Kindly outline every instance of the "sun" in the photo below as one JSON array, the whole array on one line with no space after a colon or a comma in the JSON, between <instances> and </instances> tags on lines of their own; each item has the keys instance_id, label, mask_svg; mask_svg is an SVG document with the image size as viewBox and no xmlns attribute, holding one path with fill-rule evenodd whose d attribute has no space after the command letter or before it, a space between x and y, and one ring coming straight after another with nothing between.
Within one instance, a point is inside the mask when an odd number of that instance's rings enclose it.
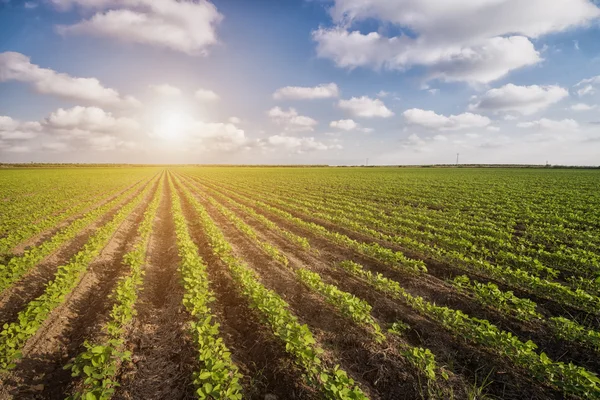
<instances>
[{"instance_id":1,"label":"sun","mask_svg":"<svg viewBox=\"0 0 600 400\"><path fill-rule=\"evenodd\" d=\"M183 113L176 111L169 111L162 114L159 119L156 129L156 133L160 138L171 141L175 141L179 140L184 136L186 131L189 126L189 118Z\"/></svg>"}]
</instances>

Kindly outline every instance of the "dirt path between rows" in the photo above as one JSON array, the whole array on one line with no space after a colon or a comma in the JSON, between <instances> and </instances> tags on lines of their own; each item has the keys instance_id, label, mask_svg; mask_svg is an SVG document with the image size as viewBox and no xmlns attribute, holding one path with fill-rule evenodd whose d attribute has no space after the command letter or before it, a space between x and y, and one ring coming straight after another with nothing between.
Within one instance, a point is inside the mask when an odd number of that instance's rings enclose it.
<instances>
[{"instance_id":1,"label":"dirt path between rows","mask_svg":"<svg viewBox=\"0 0 600 400\"><path fill-rule=\"evenodd\" d=\"M106 321L113 302L108 298L118 279L126 271L123 264L123 257L131 248L137 236L137 227L143 218L143 214L156 189L156 182L150 192L120 226L100 254L90 265L87 271L76 287L62 304L51 313L37 333L25 345L23 358L5 382L7 391L16 399L64 399L68 393L72 380L70 371L62 369L65 364L83 350L83 341L97 336Z\"/></svg>"},{"instance_id":2,"label":"dirt path between rows","mask_svg":"<svg viewBox=\"0 0 600 400\"><path fill-rule=\"evenodd\" d=\"M0 326L5 323L15 321L19 312L32 300L40 296L45 291L45 286L54 276L58 267L63 265L81 249L96 229L110 221L120 208L143 190L143 186L122 201L90 225L82 230L72 239L44 259L23 276L21 279L12 286L6 289L0 296Z\"/></svg>"},{"instance_id":3,"label":"dirt path between rows","mask_svg":"<svg viewBox=\"0 0 600 400\"><path fill-rule=\"evenodd\" d=\"M138 313L128 339L133 356L133 362L123 367L120 383L114 398L135 400L144 399L189 399L194 398L193 388L191 384L192 374L196 369L194 345L188 327L189 315L184 309L182 304L183 292L178 271L179 258L176 245L175 227L171 213L170 190L165 178L165 186L150 240L143 284L136 307Z\"/></svg>"},{"instance_id":4,"label":"dirt path between rows","mask_svg":"<svg viewBox=\"0 0 600 400\"><path fill-rule=\"evenodd\" d=\"M222 230L235 253L260 274L262 284L275 291L290 304L291 309L301 322L308 325L317 340L326 351L322 358L331 365L338 364L350 374L373 399L409 399L418 397L418 382L409 372L413 370L399 354L392 344L388 343L383 346L377 345L366 330L343 316L320 296L310 290L298 280L292 271L275 262L225 218L217 209L205 200L198 198L214 221ZM302 266L291 259L289 264L294 268Z\"/></svg>"},{"instance_id":5,"label":"dirt path between rows","mask_svg":"<svg viewBox=\"0 0 600 400\"><path fill-rule=\"evenodd\" d=\"M368 266L376 272L392 273L392 277L412 292L416 290L420 295L423 290L427 297L436 286L431 282L427 282L397 273L375 261L357 255L350 251L294 226L280 218L257 208L239 198L228 196L241 203L253 208L273 221L279 226L309 239L312 247L318 250L319 255L304 251L293 245L279 234L269 230L239 210L217 197L212 197L233 211L255 229L261 239L278 246L290 260L306 266L318 272L329 282L368 301L373 307L373 315L379 319L389 323L399 320L409 323L415 330L410 333L408 338L411 345L428 347L439 357L439 361L454 365L457 372L473 379L482 379L489 370L498 371L492 378L497 380L490 389L494 392L502 391L507 398L516 398L525 393L530 393L532 399L560 398L560 396L535 384L518 372L512 364L488 354L477 347L454 339L446 330L440 328L437 324L422 317L400 302L391 300L363 283L333 266L336 262L351 259ZM449 291L441 286L438 290ZM424 288L419 284L426 284Z\"/></svg>"},{"instance_id":6,"label":"dirt path between rows","mask_svg":"<svg viewBox=\"0 0 600 400\"><path fill-rule=\"evenodd\" d=\"M220 325L220 334L232 354L232 358L244 376L242 383L244 388L244 398L250 399L291 400L318 400L321 396L304 383L301 372L287 353L282 342L274 336L270 328L260 322L260 317L256 311L249 308L247 299L241 295L226 267L212 252L207 238L198 220L197 215L187 200L183 200L182 204L191 234L207 266L212 290L217 300L211 304L211 309ZM180 191L180 198L184 198Z\"/></svg>"}]
</instances>

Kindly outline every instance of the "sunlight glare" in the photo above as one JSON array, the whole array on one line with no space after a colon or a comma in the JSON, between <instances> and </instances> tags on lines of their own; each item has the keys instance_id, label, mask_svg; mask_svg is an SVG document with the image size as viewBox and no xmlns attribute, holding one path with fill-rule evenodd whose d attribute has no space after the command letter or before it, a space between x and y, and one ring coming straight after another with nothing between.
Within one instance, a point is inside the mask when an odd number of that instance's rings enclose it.
<instances>
[{"instance_id":1,"label":"sunlight glare","mask_svg":"<svg viewBox=\"0 0 600 400\"><path fill-rule=\"evenodd\" d=\"M162 138L167 140L174 141L182 138L188 126L188 119L183 113L171 111L166 113L161 116L158 124L157 131L158 136Z\"/></svg>"}]
</instances>

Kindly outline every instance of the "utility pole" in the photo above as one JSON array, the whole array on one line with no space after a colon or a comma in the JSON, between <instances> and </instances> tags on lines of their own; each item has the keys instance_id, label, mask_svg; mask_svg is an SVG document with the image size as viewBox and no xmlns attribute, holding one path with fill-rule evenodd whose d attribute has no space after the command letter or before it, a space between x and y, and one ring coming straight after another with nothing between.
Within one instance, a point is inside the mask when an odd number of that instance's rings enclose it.
<instances>
[{"instance_id":1,"label":"utility pole","mask_svg":"<svg viewBox=\"0 0 600 400\"><path fill-rule=\"evenodd\" d=\"M459 153L457 153L456 156L457 156L456 159L456 164L458 167L459 163Z\"/></svg>"}]
</instances>

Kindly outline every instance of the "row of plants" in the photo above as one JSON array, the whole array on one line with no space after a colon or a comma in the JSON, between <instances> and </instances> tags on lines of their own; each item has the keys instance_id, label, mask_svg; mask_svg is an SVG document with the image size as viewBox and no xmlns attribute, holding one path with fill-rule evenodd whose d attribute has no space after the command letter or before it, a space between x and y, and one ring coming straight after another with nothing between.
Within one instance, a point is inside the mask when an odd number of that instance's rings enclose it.
<instances>
[{"instance_id":1,"label":"row of plants","mask_svg":"<svg viewBox=\"0 0 600 400\"><path fill-rule=\"evenodd\" d=\"M488 321L471 317L460 311L436 305L419 296L413 296L401 287L397 282L377 273L366 270L360 265L351 261L344 261L338 265L350 274L366 282L376 289L394 298L402 301L419 313L437 322L453 334L464 339L482 346L487 350L507 359L542 383L550 385L566 394L588 399L600 399L600 379L592 372L571 363L565 363L552 360L544 353L536 353L537 345L531 341L523 342L510 332L502 331Z\"/></svg>"},{"instance_id":2,"label":"row of plants","mask_svg":"<svg viewBox=\"0 0 600 400\"><path fill-rule=\"evenodd\" d=\"M115 378L122 363L131 359L131 353L125 350L125 346L127 331L136 313L135 307L143 281L143 267L146 261L147 249L162 194L164 176L158 181L158 188L144 213L142 221L138 227L138 238L133 247L123 258L124 267L128 268L128 273L120 279L110 296L114 301L110 314L110 320L102 327L103 337L93 343L86 341L84 345L85 349L63 368L71 370L72 376L82 378L81 384L70 398L74 400L82 399L87 400L107 400L111 398L119 384Z\"/></svg>"},{"instance_id":3,"label":"row of plants","mask_svg":"<svg viewBox=\"0 0 600 400\"><path fill-rule=\"evenodd\" d=\"M372 307L366 301L355 296L350 293L340 290L337 286L325 283L319 274L302 267L291 268L287 257L279 249L268 243L259 239L253 228L247 224L239 217L212 198L208 197L209 202L219 210L225 217L275 261L293 271L300 282L301 282L314 292L321 295L325 300L339 311L343 316L368 329L378 343L385 340L385 336L382 332L380 325L375 321L371 314Z\"/></svg>"},{"instance_id":4,"label":"row of plants","mask_svg":"<svg viewBox=\"0 0 600 400\"><path fill-rule=\"evenodd\" d=\"M320 356L324 352L317 344L311 332L307 326L299 323L298 319L289 309L289 305L276 293L261 284L255 272L247 267L243 262L234 255L231 246L204 208L191 194L188 189L180 185L182 192L198 216L210 243L212 251L227 267L240 291L248 300L251 306L256 309L275 335L285 343L285 349L294 359L304 372L305 378L309 384L319 389L325 398L342 400L349 399L367 399L367 397L350 377L337 365L333 367L326 366Z\"/></svg>"},{"instance_id":5,"label":"row of plants","mask_svg":"<svg viewBox=\"0 0 600 400\"><path fill-rule=\"evenodd\" d=\"M368 243L355 240L341 233L331 231L321 225L298 218L288 212L276 207L271 206L265 202L235 193L235 195L240 197L249 202L259 209L263 209L284 219L316 235L324 238L344 247L348 248L368 257L375 259L391 267L400 269L407 272L414 273L428 272L423 261L409 258L399 251L395 251L382 246L375 242Z\"/></svg>"},{"instance_id":6,"label":"row of plants","mask_svg":"<svg viewBox=\"0 0 600 400\"><path fill-rule=\"evenodd\" d=\"M42 295L28 303L24 310L19 313L15 322L4 324L0 336L0 371L10 370L16 366L15 361L21 357L23 347L26 343L38 330L53 310L63 303L82 278L91 262L98 256L120 226L133 211L137 207L142 204L144 199L154 186L148 184L145 189L121 207L111 220L97 229L80 251L71 258L69 262L59 267L52 281L47 284L45 291Z\"/></svg>"},{"instance_id":7,"label":"row of plants","mask_svg":"<svg viewBox=\"0 0 600 400\"><path fill-rule=\"evenodd\" d=\"M57 232L51 238L32 248L27 250L20 256L16 256L10 259L6 265L0 265L0 293L7 289L17 281L46 257L57 250L84 230L91 224L100 219L112 209L116 207L133 194L140 191L141 182L112 200L96 208ZM146 183L146 187L150 187L152 183Z\"/></svg>"},{"instance_id":8,"label":"row of plants","mask_svg":"<svg viewBox=\"0 0 600 400\"><path fill-rule=\"evenodd\" d=\"M198 347L198 359L200 363L200 369L194 374L193 382L196 387L196 393L200 399L225 399L234 400L242 398L241 374L231 358L231 354L219 334L219 324L215 321L209 304L215 300L214 295L209 286L209 279L206 265L198 253L198 249L191 236L183 212L180 199L176 192L173 182L169 179L172 197L171 202L180 260L179 270L181 274L184 290L183 305L194 319L189 323L195 342Z\"/></svg>"},{"instance_id":9,"label":"row of plants","mask_svg":"<svg viewBox=\"0 0 600 400\"><path fill-rule=\"evenodd\" d=\"M596 315L600 314L600 298L579 288L574 289L556 282L541 278L519 268L506 268L502 266L496 265L481 259L474 258L456 250L449 250L419 243L408 237L402 236L390 236L350 221L348 227L352 226L356 231L362 234L370 234L379 239L390 241L431 256L436 256L445 261L452 260L452 267L489 279L493 279L515 288L531 293L540 297L552 300ZM232 192L220 187L220 190L228 192L249 202L256 206L279 216L300 227L313 228L313 233L319 232L314 228L315 224L295 216L285 210L236 192ZM341 235L338 233L332 233L332 236Z\"/></svg>"},{"instance_id":10,"label":"row of plants","mask_svg":"<svg viewBox=\"0 0 600 400\"><path fill-rule=\"evenodd\" d=\"M386 338L379 324L373 318L370 313L372 308L367 302L347 292L342 291L334 285L326 284L318 274L303 268L297 268L295 271L298 279L314 291L321 294L325 299L346 317L370 330L377 342L383 342ZM429 349L411 346L405 343L400 343L400 350L405 359L415 367L417 371L427 379L427 387L430 392L439 392L436 382L438 375L447 381L449 373L438 366L434 355ZM270 225L275 223L253 209L219 193L205 186L201 188L210 191L235 206L239 205L242 210L252 210L251 217L255 214L270 222L266 227L270 229ZM244 223L237 216L209 197L209 201L220 210L236 227ZM401 337L409 327L400 322L395 322L387 332ZM297 240L289 240L301 249L305 249ZM248 236L255 241L258 240L255 234ZM276 231L287 231L279 226ZM308 240L301 236L295 235L301 239ZM242 232L247 231L249 227L245 227ZM288 239L288 235L281 235Z\"/></svg>"},{"instance_id":11,"label":"row of plants","mask_svg":"<svg viewBox=\"0 0 600 400\"><path fill-rule=\"evenodd\" d=\"M7 254L16 246L42 232L60 224L75 216L91 206L108 202L112 198L116 197L121 193L135 185L135 184L111 193L101 189L92 190L85 192L82 199L76 198L71 200L67 208L61 209L62 202L54 200L47 202L51 205L54 205L54 209L48 209L44 207L35 210L32 215L36 221L35 223L29 223L20 225L17 229L10 230L6 236L0 238L0 255ZM99 202L97 198L108 195L108 199Z\"/></svg>"}]
</instances>

